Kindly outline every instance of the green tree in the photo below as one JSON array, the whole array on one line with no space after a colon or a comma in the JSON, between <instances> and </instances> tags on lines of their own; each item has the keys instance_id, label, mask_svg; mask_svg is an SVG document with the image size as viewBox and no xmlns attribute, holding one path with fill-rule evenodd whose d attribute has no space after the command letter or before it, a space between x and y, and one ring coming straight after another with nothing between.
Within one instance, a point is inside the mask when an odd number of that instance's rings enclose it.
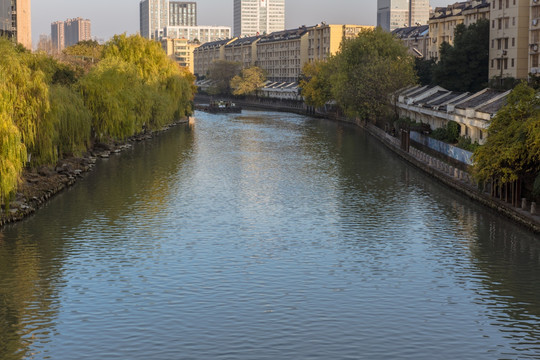
<instances>
[{"instance_id":1,"label":"green tree","mask_svg":"<svg viewBox=\"0 0 540 360\"><path fill-rule=\"evenodd\" d=\"M141 131L145 121L137 116L137 105L142 93L142 84L135 66L117 58L109 58L102 61L90 71L91 72L80 81L80 90L86 106L92 113L92 128L94 135L99 141L122 140Z\"/></svg>"},{"instance_id":2,"label":"green tree","mask_svg":"<svg viewBox=\"0 0 540 360\"><path fill-rule=\"evenodd\" d=\"M230 86L233 90L233 95L249 95L254 94L263 87L266 81L266 76L263 70L257 66L253 66L242 70L240 75L233 77L231 81Z\"/></svg>"},{"instance_id":3,"label":"green tree","mask_svg":"<svg viewBox=\"0 0 540 360\"><path fill-rule=\"evenodd\" d=\"M454 45L452 46L446 42L442 43L440 49L440 57L439 62L433 67L433 82L441 86L450 90L464 92L468 91L475 92L479 91L487 86L489 63L489 20L482 19L477 22L467 27L462 24L456 26L454 37Z\"/></svg>"},{"instance_id":4,"label":"green tree","mask_svg":"<svg viewBox=\"0 0 540 360\"><path fill-rule=\"evenodd\" d=\"M51 110L48 116L52 118L55 126L54 145L59 156L79 156L87 149L91 141L91 136L92 114L85 106L84 102L80 94L67 87L58 85L53 85L50 89L50 93Z\"/></svg>"},{"instance_id":5,"label":"green tree","mask_svg":"<svg viewBox=\"0 0 540 360\"><path fill-rule=\"evenodd\" d=\"M209 89L209 93L216 95L221 94L226 95L231 94L231 89L230 85L231 81L234 77L240 73L241 65L236 62L227 61L223 60L215 60L210 66L208 73L207 79L211 80L214 82L213 86Z\"/></svg>"},{"instance_id":6,"label":"green tree","mask_svg":"<svg viewBox=\"0 0 540 360\"><path fill-rule=\"evenodd\" d=\"M301 90L301 94L308 105L319 107L323 106L332 99L332 89L330 81L331 69L331 63L319 61L305 63L304 67L303 67L299 82L299 86Z\"/></svg>"},{"instance_id":7,"label":"green tree","mask_svg":"<svg viewBox=\"0 0 540 360\"><path fill-rule=\"evenodd\" d=\"M363 30L356 38L342 42L340 50L337 55L330 59L330 65L334 70L330 77L333 97L349 116L356 116L368 119L376 120L382 117L389 109L391 94L415 82L414 65L414 59L409 55L406 47L389 33L379 27L373 30Z\"/></svg>"},{"instance_id":8,"label":"green tree","mask_svg":"<svg viewBox=\"0 0 540 360\"><path fill-rule=\"evenodd\" d=\"M436 64L435 59L424 60L426 59L415 58L415 70L418 78L418 82L422 85L430 85L434 83L433 78L433 70Z\"/></svg>"},{"instance_id":9,"label":"green tree","mask_svg":"<svg viewBox=\"0 0 540 360\"><path fill-rule=\"evenodd\" d=\"M103 51L104 46L99 44L97 41L91 40L82 41L74 45L68 47L63 50L64 55L84 57L91 59L95 61L101 59Z\"/></svg>"},{"instance_id":10,"label":"green tree","mask_svg":"<svg viewBox=\"0 0 540 360\"><path fill-rule=\"evenodd\" d=\"M508 97L508 104L502 108L492 120L489 129L489 136L485 144L476 150L474 154L474 174L479 181L488 181L495 178L505 184L520 179L524 179L531 183L540 179L540 112L539 108L540 102L536 95L535 91L524 83L520 83Z\"/></svg>"}]
</instances>

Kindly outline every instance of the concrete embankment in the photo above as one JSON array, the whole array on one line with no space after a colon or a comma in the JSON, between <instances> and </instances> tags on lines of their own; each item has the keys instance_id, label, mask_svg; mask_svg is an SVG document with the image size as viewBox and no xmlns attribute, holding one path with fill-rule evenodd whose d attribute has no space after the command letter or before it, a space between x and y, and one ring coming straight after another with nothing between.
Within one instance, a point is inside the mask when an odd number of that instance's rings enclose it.
<instances>
[{"instance_id":1,"label":"concrete embankment","mask_svg":"<svg viewBox=\"0 0 540 360\"><path fill-rule=\"evenodd\" d=\"M312 112L303 104L298 102L278 101L273 101L266 99L259 99L254 101L246 100L228 99L245 108L290 112L323 118L347 123L362 127L366 131L379 140L392 151L403 159L431 176L438 181L460 192L470 198L492 209L537 233L540 233L540 216L532 213L530 206L523 209L514 207L510 204L496 198L478 188L471 176L460 166L446 162L439 158L415 148L411 147L408 152L401 149L400 141L370 123L333 115ZM201 96L195 99L202 102L206 101L208 97Z\"/></svg>"},{"instance_id":2,"label":"concrete embankment","mask_svg":"<svg viewBox=\"0 0 540 360\"><path fill-rule=\"evenodd\" d=\"M75 184L78 178L82 178L85 174L93 169L98 159L109 157L131 148L133 143L150 139L173 126L188 122L188 119L183 119L160 130L131 137L125 143L107 144L98 144L90 151L81 157L74 157L59 160L55 166L44 166L25 170L22 176L21 183L14 199L7 204L7 208L2 208L0 216L0 228L4 225L22 220L32 214L43 205L52 197L67 188Z\"/></svg>"}]
</instances>

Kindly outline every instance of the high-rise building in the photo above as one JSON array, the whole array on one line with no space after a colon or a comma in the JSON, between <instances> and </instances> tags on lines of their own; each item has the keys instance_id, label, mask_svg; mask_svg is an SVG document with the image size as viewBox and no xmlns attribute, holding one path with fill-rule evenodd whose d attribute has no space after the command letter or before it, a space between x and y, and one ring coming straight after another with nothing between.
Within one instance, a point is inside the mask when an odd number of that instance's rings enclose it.
<instances>
[{"instance_id":1,"label":"high-rise building","mask_svg":"<svg viewBox=\"0 0 540 360\"><path fill-rule=\"evenodd\" d=\"M79 18L69 19L65 21L58 21L51 24L51 39L54 53L60 53L64 48L75 45L81 41L86 41L91 40L91 20Z\"/></svg>"},{"instance_id":2,"label":"high-rise building","mask_svg":"<svg viewBox=\"0 0 540 360\"><path fill-rule=\"evenodd\" d=\"M192 42L197 42L201 44L229 38L231 37L231 28L224 26L168 26L163 28L163 33L162 31L163 38L176 39L185 39Z\"/></svg>"},{"instance_id":3,"label":"high-rise building","mask_svg":"<svg viewBox=\"0 0 540 360\"><path fill-rule=\"evenodd\" d=\"M140 35L149 39L158 39L163 28L169 25L169 0L141 0L140 5Z\"/></svg>"},{"instance_id":4,"label":"high-rise building","mask_svg":"<svg viewBox=\"0 0 540 360\"><path fill-rule=\"evenodd\" d=\"M430 11L430 7L429 0L409 0L409 21L408 26L410 27L414 26L427 25L429 20Z\"/></svg>"},{"instance_id":5,"label":"high-rise building","mask_svg":"<svg viewBox=\"0 0 540 360\"><path fill-rule=\"evenodd\" d=\"M70 19L65 22L65 47L71 46L76 44L81 41L86 41L91 40L91 22L87 19L83 19L79 17L79 18Z\"/></svg>"},{"instance_id":6,"label":"high-rise building","mask_svg":"<svg viewBox=\"0 0 540 360\"><path fill-rule=\"evenodd\" d=\"M278 31L283 31L285 28L285 0L234 0L234 36L253 36L267 34Z\"/></svg>"},{"instance_id":7,"label":"high-rise building","mask_svg":"<svg viewBox=\"0 0 540 360\"><path fill-rule=\"evenodd\" d=\"M377 25L388 31L392 31L398 28L408 26L409 22L409 0L378 0L377 5Z\"/></svg>"},{"instance_id":8,"label":"high-rise building","mask_svg":"<svg viewBox=\"0 0 540 360\"><path fill-rule=\"evenodd\" d=\"M169 21L168 26L197 26L197 6L196 2L170 1L169 4Z\"/></svg>"},{"instance_id":9,"label":"high-rise building","mask_svg":"<svg viewBox=\"0 0 540 360\"><path fill-rule=\"evenodd\" d=\"M378 0L377 5L377 25L388 31L393 31L398 28L422 25L427 25L429 18L429 0Z\"/></svg>"},{"instance_id":10,"label":"high-rise building","mask_svg":"<svg viewBox=\"0 0 540 360\"><path fill-rule=\"evenodd\" d=\"M31 13L30 0L0 0L0 36L6 36L21 44L28 49L32 49L31 30Z\"/></svg>"},{"instance_id":11,"label":"high-rise building","mask_svg":"<svg viewBox=\"0 0 540 360\"><path fill-rule=\"evenodd\" d=\"M51 24L51 35L52 49L53 53L60 53L65 47L65 25L64 21L57 21Z\"/></svg>"}]
</instances>

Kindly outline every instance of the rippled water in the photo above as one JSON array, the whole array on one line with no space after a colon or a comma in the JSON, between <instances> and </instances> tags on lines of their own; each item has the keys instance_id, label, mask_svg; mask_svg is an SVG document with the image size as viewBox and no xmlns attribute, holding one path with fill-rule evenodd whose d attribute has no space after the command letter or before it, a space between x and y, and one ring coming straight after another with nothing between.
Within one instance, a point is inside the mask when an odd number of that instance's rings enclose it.
<instances>
[{"instance_id":1,"label":"rippled water","mask_svg":"<svg viewBox=\"0 0 540 360\"><path fill-rule=\"evenodd\" d=\"M0 236L0 359L23 359L540 359L540 241L532 234L447 189L395 157L357 128L289 114L245 111L242 115L213 115L197 113L193 124L176 128L125 153L100 162L93 173L24 222L4 229Z\"/></svg>"}]
</instances>

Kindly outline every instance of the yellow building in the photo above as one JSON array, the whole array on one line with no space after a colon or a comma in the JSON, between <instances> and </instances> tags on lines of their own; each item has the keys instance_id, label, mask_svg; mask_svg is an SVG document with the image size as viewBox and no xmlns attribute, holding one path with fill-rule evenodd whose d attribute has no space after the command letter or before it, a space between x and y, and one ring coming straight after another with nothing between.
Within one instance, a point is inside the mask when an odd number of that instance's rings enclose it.
<instances>
[{"instance_id":1,"label":"yellow building","mask_svg":"<svg viewBox=\"0 0 540 360\"><path fill-rule=\"evenodd\" d=\"M309 28L308 43L308 61L311 62L318 60L323 61L327 60L329 56L334 55L338 52L343 39L351 39L357 37L362 30L371 30L375 28L373 26L351 25L342 25L321 23L321 24Z\"/></svg>"},{"instance_id":2,"label":"yellow building","mask_svg":"<svg viewBox=\"0 0 540 360\"><path fill-rule=\"evenodd\" d=\"M505 78L509 77L517 79L526 79L529 71L529 48L533 49L533 46L529 47L529 34L530 28L529 24L530 18L529 13L531 0L494 0L491 4L490 22L489 75L490 79L501 77Z\"/></svg>"},{"instance_id":3,"label":"yellow building","mask_svg":"<svg viewBox=\"0 0 540 360\"><path fill-rule=\"evenodd\" d=\"M437 7L435 10L428 23L429 27L429 36L431 40L427 55L427 59L432 59L439 60L439 50L442 43L446 42L452 45L454 41L454 32L457 25L465 23L465 17L463 11L467 6L467 2L461 2L445 7Z\"/></svg>"},{"instance_id":4,"label":"yellow building","mask_svg":"<svg viewBox=\"0 0 540 360\"><path fill-rule=\"evenodd\" d=\"M463 10L464 20L464 25L468 26L477 22L478 20L485 19L490 20L490 4L488 0L474 0L469 2L468 6Z\"/></svg>"},{"instance_id":5,"label":"yellow building","mask_svg":"<svg viewBox=\"0 0 540 360\"><path fill-rule=\"evenodd\" d=\"M257 58L256 65L266 71L269 81L285 82L297 82L303 65L307 62L308 56L308 28L304 27L296 29L277 32L261 37L257 44Z\"/></svg>"},{"instance_id":6,"label":"yellow building","mask_svg":"<svg viewBox=\"0 0 540 360\"><path fill-rule=\"evenodd\" d=\"M243 68L247 68L255 66L257 58L257 44L261 37L259 36L252 37L247 37L239 38L229 44L225 45L225 60L240 63Z\"/></svg>"},{"instance_id":7,"label":"yellow building","mask_svg":"<svg viewBox=\"0 0 540 360\"><path fill-rule=\"evenodd\" d=\"M225 60L225 45L229 44L238 38L229 39L216 41L203 44L195 49L193 50L194 58L194 74L199 77L206 76L211 65L214 61L221 60Z\"/></svg>"},{"instance_id":8,"label":"yellow building","mask_svg":"<svg viewBox=\"0 0 540 360\"><path fill-rule=\"evenodd\" d=\"M176 61L179 65L185 67L189 69L191 73L194 73L194 50L200 46L200 44L189 41L186 39L170 39L166 38L161 40L162 47L169 57Z\"/></svg>"}]
</instances>

